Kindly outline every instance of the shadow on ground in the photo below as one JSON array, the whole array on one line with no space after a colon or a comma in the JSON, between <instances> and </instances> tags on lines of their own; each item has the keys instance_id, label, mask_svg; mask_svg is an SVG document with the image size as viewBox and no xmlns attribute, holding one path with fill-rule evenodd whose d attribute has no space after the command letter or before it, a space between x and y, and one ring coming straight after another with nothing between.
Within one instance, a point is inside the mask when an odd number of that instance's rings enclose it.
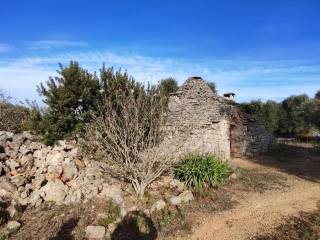
<instances>
[{"instance_id":1,"label":"shadow on ground","mask_svg":"<svg viewBox=\"0 0 320 240\"><path fill-rule=\"evenodd\" d=\"M79 219L77 218L70 218L69 220L62 224L62 225L59 230L53 238L50 238L50 240L62 240L60 239L67 240L74 240L74 238L72 235L73 230L74 230L77 225L79 221Z\"/></svg>"},{"instance_id":2,"label":"shadow on ground","mask_svg":"<svg viewBox=\"0 0 320 240\"><path fill-rule=\"evenodd\" d=\"M284 145L282 144L275 148L266 155L257 157L253 161L258 163L269 167L273 167L278 169L289 174L294 175L307 180L315 182L320 182L320 153L319 149L315 149L311 148L296 146Z\"/></svg>"},{"instance_id":3,"label":"shadow on ground","mask_svg":"<svg viewBox=\"0 0 320 240\"><path fill-rule=\"evenodd\" d=\"M143 213L139 211L132 211L127 214L123 219L121 223L119 223L117 227L113 233L111 239L114 240L153 240L157 238L157 230L152 220Z\"/></svg>"}]
</instances>

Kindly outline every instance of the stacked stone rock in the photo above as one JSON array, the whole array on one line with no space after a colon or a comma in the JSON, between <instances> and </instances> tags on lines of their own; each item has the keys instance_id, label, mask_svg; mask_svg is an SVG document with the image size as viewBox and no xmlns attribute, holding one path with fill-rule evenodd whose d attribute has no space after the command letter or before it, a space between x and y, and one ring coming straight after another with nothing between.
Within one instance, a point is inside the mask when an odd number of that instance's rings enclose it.
<instances>
[{"instance_id":1,"label":"stacked stone rock","mask_svg":"<svg viewBox=\"0 0 320 240\"><path fill-rule=\"evenodd\" d=\"M241 156L245 155L250 156L255 155L264 151L268 148L273 141L273 137L258 120L251 116L241 113L238 104L231 99L215 95L204 80L199 77L193 77L188 79L179 89L178 91L170 96L168 108L169 108L168 117L166 128L168 139L176 138L178 142L184 142L182 152L199 153L210 153L216 155L222 159L230 160L230 152L235 153Z\"/></svg>"},{"instance_id":2,"label":"stacked stone rock","mask_svg":"<svg viewBox=\"0 0 320 240\"><path fill-rule=\"evenodd\" d=\"M77 147L70 142L61 141L56 145L52 147L43 145L35 140L34 136L26 132L19 134L15 134L7 132L0 132L0 200L16 200L20 205L38 206L45 201L50 201L58 203L70 203L84 201L97 196L111 196L114 198L121 198L120 193L121 191L120 186L111 179L106 179L102 172L103 164L93 161L88 161L82 157Z\"/></svg>"}]
</instances>

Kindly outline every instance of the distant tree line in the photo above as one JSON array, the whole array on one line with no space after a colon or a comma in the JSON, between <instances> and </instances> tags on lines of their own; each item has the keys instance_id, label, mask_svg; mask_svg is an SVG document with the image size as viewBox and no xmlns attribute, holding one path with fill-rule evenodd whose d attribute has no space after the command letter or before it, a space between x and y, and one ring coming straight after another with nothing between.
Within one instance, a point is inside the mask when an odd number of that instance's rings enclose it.
<instances>
[{"instance_id":1,"label":"distant tree line","mask_svg":"<svg viewBox=\"0 0 320 240\"><path fill-rule=\"evenodd\" d=\"M256 115L269 130L279 136L287 136L291 137L300 136L309 136L318 131L320 131L320 89L312 99L305 94L291 96L278 103L274 101L270 100L263 102L259 100L252 101L248 103L243 103L240 105L242 110L247 113Z\"/></svg>"}]
</instances>

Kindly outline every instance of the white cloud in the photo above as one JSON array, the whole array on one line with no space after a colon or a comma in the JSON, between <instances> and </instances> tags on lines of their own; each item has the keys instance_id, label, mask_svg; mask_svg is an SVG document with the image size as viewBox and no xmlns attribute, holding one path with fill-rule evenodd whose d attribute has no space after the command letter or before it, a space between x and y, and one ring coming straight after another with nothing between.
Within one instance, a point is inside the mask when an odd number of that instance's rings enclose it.
<instances>
[{"instance_id":1,"label":"white cloud","mask_svg":"<svg viewBox=\"0 0 320 240\"><path fill-rule=\"evenodd\" d=\"M10 50L14 49L14 47L8 44L2 43L0 43L0 53L3 52L1 53L12 51Z\"/></svg>"},{"instance_id":2,"label":"white cloud","mask_svg":"<svg viewBox=\"0 0 320 240\"><path fill-rule=\"evenodd\" d=\"M235 92L239 101L261 98L262 99L270 99L280 100L292 94L306 93L312 96L318 87L317 82L320 77L320 66L314 65L308 65L301 63L292 63L276 62L271 64L262 62L254 63L238 61L220 62L201 62L189 61L182 59L158 58L134 54L117 54L113 52L105 51L89 51L91 52L54 54L45 56L29 57L20 58L10 61L0 62L0 87L9 92L11 95L20 99L28 98L33 99L39 99L36 92L36 85L47 80L49 76L54 76L59 62L66 64L71 60L75 60L79 61L81 65L91 71L96 71L105 63L107 67L112 66L116 69L121 68L128 71L137 81L155 83L161 79L167 77L175 77L180 84L190 76L198 75L207 80L216 81L219 93L230 92Z\"/></svg>"},{"instance_id":3,"label":"white cloud","mask_svg":"<svg viewBox=\"0 0 320 240\"><path fill-rule=\"evenodd\" d=\"M79 41L60 40L39 40L41 41L37 41L29 42L29 46L28 48L32 50L47 50L64 48L75 47L83 47L87 46L87 43Z\"/></svg>"}]
</instances>

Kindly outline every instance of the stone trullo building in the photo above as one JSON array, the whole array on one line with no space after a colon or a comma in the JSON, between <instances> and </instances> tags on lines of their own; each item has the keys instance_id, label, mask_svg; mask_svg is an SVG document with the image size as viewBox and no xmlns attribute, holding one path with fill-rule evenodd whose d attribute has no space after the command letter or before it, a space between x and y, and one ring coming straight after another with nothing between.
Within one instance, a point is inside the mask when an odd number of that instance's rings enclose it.
<instances>
[{"instance_id":1,"label":"stone trullo building","mask_svg":"<svg viewBox=\"0 0 320 240\"><path fill-rule=\"evenodd\" d=\"M255 117L241 112L237 103L233 100L234 94L230 93L223 97L215 95L205 81L199 77L191 77L180 87L178 91L172 94L169 99L169 110L167 124L166 123L167 136L170 138L181 139L177 141L183 142L183 152L196 153L211 153L217 155L221 158L228 160L233 156L252 156L267 151L270 146L274 142L274 138Z\"/></svg>"}]
</instances>

